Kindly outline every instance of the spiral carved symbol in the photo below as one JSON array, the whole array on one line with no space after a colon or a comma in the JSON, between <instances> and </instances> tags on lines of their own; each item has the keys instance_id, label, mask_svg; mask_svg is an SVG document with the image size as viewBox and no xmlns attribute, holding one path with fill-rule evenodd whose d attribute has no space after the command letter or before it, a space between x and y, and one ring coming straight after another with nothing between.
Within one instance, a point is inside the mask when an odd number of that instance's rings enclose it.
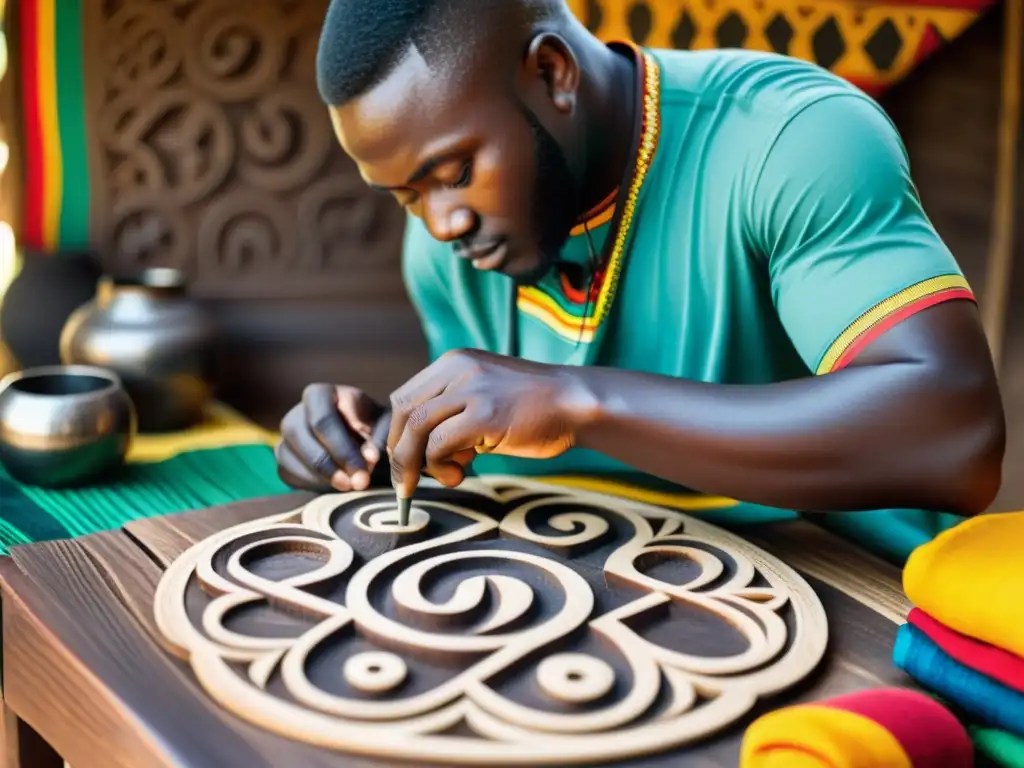
<instances>
[{"instance_id":1,"label":"spiral carved symbol","mask_svg":"<svg viewBox=\"0 0 1024 768\"><path fill-rule=\"evenodd\" d=\"M183 47L177 35L173 18L169 10L156 5L143 9L133 4L118 9L107 21L104 38L111 43L102 50L110 84L115 91L151 92L171 80L183 59Z\"/></svg>"},{"instance_id":2,"label":"spiral carved symbol","mask_svg":"<svg viewBox=\"0 0 1024 768\"><path fill-rule=\"evenodd\" d=\"M99 63L86 69L91 133L97 150L88 181L98 201L91 226L105 256L118 270L170 265L188 272L193 292L209 297L290 298L315 295L389 298L402 288L395 268L401 252L402 212L391 199L370 191L335 137L315 83L316 55L328 0L99 0L82 4L83 23L95 30L85 53Z\"/></svg>"},{"instance_id":3,"label":"spiral carved symbol","mask_svg":"<svg viewBox=\"0 0 1024 768\"><path fill-rule=\"evenodd\" d=\"M820 601L798 573L736 536L676 512L520 479L468 480L457 492L425 484L408 525L400 526L391 492L323 495L300 509L227 529L192 547L167 569L155 595L156 622L170 647L188 661L207 694L238 715L279 734L329 748L388 759L416 759L445 764L565 764L624 758L675 749L718 730L748 712L758 699L793 685L817 667L827 644L827 621Z\"/></svg>"},{"instance_id":4,"label":"spiral carved symbol","mask_svg":"<svg viewBox=\"0 0 1024 768\"><path fill-rule=\"evenodd\" d=\"M188 17L183 30L185 37L197 43L187 48L184 63L190 82L204 89L213 97L223 102L239 102L256 97L268 84L273 83L283 64L287 39L273 32L281 29L282 17L273 4L240 4L234 0L206 0Z\"/></svg>"}]
</instances>

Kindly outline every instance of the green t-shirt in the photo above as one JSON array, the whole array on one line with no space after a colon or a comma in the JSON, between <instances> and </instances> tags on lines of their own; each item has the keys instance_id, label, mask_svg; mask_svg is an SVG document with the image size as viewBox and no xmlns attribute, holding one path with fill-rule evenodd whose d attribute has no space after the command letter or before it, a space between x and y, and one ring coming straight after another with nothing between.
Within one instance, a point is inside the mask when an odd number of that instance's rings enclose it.
<instances>
[{"instance_id":1,"label":"green t-shirt","mask_svg":"<svg viewBox=\"0 0 1024 768\"><path fill-rule=\"evenodd\" d=\"M592 291L571 281L572 268L554 269L535 287L517 289L501 274L479 272L429 235L421 221L408 220L403 265L408 291L421 319L432 359L453 348L479 348L555 364L610 366L723 384L765 384L837 370L874 337L915 310L952 298L973 298L958 265L920 207L901 138L880 107L857 88L815 65L782 56L738 50L692 52L637 50L640 106L635 165L616 196L576 227L561 255L561 261L583 265L598 252L607 264ZM823 520L896 560L959 518L915 510L825 514ZM476 472L617 478L664 491L672 486L595 452L575 449L555 459L540 461L481 455L474 464ZM713 521L727 524L790 518L792 512L732 501L702 499L677 488L687 507ZM513 296L517 303L515 334L511 329Z\"/></svg>"}]
</instances>

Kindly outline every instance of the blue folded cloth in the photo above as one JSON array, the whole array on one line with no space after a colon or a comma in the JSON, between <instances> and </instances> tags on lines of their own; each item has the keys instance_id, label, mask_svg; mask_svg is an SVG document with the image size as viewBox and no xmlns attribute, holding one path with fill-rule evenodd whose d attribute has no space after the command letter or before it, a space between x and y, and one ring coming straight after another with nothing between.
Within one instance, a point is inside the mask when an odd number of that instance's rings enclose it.
<instances>
[{"instance_id":1,"label":"blue folded cloth","mask_svg":"<svg viewBox=\"0 0 1024 768\"><path fill-rule=\"evenodd\" d=\"M978 720L990 726L1024 736L1024 694L954 660L924 633L909 623L901 626L898 631L893 655L894 663L922 685Z\"/></svg>"}]
</instances>

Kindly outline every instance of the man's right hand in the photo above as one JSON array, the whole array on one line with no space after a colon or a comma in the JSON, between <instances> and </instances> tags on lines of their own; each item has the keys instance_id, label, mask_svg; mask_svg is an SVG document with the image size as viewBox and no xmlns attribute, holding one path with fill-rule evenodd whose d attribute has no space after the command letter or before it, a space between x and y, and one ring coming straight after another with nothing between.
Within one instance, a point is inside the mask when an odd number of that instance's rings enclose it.
<instances>
[{"instance_id":1,"label":"man's right hand","mask_svg":"<svg viewBox=\"0 0 1024 768\"><path fill-rule=\"evenodd\" d=\"M284 482L293 487L313 491L360 491L369 487L371 473L386 451L390 412L354 387L318 383L307 386L303 393L302 401L288 412L281 423L282 438L275 451L279 475Z\"/></svg>"}]
</instances>

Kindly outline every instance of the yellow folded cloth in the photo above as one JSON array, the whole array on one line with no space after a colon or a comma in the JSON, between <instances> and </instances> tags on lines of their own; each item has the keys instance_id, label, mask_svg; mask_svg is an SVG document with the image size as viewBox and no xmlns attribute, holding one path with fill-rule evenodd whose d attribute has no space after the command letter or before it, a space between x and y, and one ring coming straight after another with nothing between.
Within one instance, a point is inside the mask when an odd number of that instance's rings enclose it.
<instances>
[{"instance_id":1,"label":"yellow folded cloth","mask_svg":"<svg viewBox=\"0 0 1024 768\"><path fill-rule=\"evenodd\" d=\"M743 740L740 763L741 768L879 768L913 768L913 764L895 736L878 722L856 713L819 705L803 705L783 708L764 715L749 726Z\"/></svg>"},{"instance_id":2,"label":"yellow folded cloth","mask_svg":"<svg viewBox=\"0 0 1024 768\"><path fill-rule=\"evenodd\" d=\"M1024 657L1024 512L979 515L945 531L912 552L903 571L903 584L906 595L918 608L953 630Z\"/></svg>"},{"instance_id":3,"label":"yellow folded cloth","mask_svg":"<svg viewBox=\"0 0 1024 768\"><path fill-rule=\"evenodd\" d=\"M898 688L880 688L849 693L808 704L793 705L764 714L747 727L741 747L740 768L970 768L973 764L973 748L965 730L952 713L932 698L914 690Z\"/></svg>"}]
</instances>

